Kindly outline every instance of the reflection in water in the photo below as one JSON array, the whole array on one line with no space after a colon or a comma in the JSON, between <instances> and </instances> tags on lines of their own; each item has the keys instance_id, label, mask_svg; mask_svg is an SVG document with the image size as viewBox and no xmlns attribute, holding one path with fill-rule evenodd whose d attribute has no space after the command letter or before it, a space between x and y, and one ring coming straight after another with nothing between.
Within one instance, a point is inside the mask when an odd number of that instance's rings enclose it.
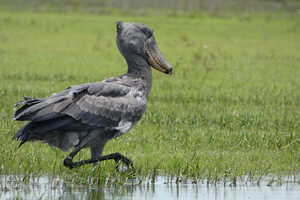
<instances>
[{"instance_id":1,"label":"reflection in water","mask_svg":"<svg viewBox=\"0 0 300 200\"><path fill-rule=\"evenodd\" d=\"M257 200L264 199L273 199L271 200L282 199L296 200L300 199L300 186L299 184L286 181L285 184L268 186L267 182L261 182L260 186L248 183L247 185L240 183L235 187L223 184L209 185L204 182L193 184L189 181L185 181L178 184L174 181L170 181L164 177L158 177L154 185L149 181L145 181L141 184L137 184L139 180L133 180L121 186L85 186L72 184L58 178L50 178L46 177L32 178L28 181L24 181L24 177L22 176L0 175L0 199L71 199L69 200L85 199L162 199L166 200L171 199L189 200L196 199L207 199L211 200L220 199L236 200L249 199L253 199Z\"/></svg>"}]
</instances>

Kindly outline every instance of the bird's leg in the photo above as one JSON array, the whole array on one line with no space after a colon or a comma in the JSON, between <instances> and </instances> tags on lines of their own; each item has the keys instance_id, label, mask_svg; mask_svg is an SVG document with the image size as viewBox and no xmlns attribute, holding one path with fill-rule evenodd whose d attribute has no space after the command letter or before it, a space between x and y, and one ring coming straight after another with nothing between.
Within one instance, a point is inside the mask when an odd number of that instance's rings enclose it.
<instances>
[{"instance_id":1,"label":"bird's leg","mask_svg":"<svg viewBox=\"0 0 300 200\"><path fill-rule=\"evenodd\" d=\"M77 164L80 162L74 162L72 161L73 159L81 149L85 147L88 142L93 139L94 135L95 134L90 134L88 135L82 139L82 140L75 148L64 160L64 166L69 168L71 169L77 166L81 166ZM92 150L92 157L99 153L100 155L106 142L104 139L103 142L97 149L96 147L96 153L95 151L93 152Z\"/></svg>"},{"instance_id":2,"label":"bird's leg","mask_svg":"<svg viewBox=\"0 0 300 200\"><path fill-rule=\"evenodd\" d=\"M76 162L73 162L72 159L78 152L79 151L75 152L76 149L64 160L64 164L65 166L70 168L70 169L74 167L78 167L83 165L88 164L99 162L106 160L110 160L113 159L117 163L120 161L124 162L127 166L130 166L135 172L135 169L131 160L123 155L117 152L118 153L113 153L108 155L102 156L96 159L92 159L84 160ZM76 153L73 153L74 152Z\"/></svg>"},{"instance_id":3,"label":"bird's leg","mask_svg":"<svg viewBox=\"0 0 300 200\"><path fill-rule=\"evenodd\" d=\"M75 164L74 163L72 160L75 156L75 155L83 148L78 146L64 159L64 166L67 167L71 169L76 166L73 165Z\"/></svg>"}]
</instances>

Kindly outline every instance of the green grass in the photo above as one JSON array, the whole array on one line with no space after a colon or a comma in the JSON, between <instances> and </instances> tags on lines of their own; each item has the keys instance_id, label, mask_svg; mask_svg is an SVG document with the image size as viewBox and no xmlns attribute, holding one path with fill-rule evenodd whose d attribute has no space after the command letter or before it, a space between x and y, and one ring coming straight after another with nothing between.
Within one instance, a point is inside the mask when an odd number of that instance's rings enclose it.
<instances>
[{"instance_id":1,"label":"green grass","mask_svg":"<svg viewBox=\"0 0 300 200\"><path fill-rule=\"evenodd\" d=\"M0 174L10 174L39 175L44 174L57 175L72 181L88 184L93 183L103 184L106 177L111 183L119 181L123 176L116 172L113 161L102 162L95 171L91 165L71 170L64 168L62 161L67 154L45 144L37 143L26 143L21 149L17 149L18 143L10 139L23 123L12 121L13 111L13 104L24 96L43 97L62 90L71 85L97 81L126 72L126 65L115 44L115 22L120 20L140 22L148 25L154 29L158 44L164 55L175 68L175 74L170 77L154 71L153 88L149 98L147 110L141 121L128 133L108 143L103 153L122 152L133 160L139 176L166 175L188 177L195 179L206 179L210 181L230 180L246 175L253 179L266 175L298 175L300 167L300 62L300 20L299 15L270 14L255 16L248 15L224 17L200 16L186 17L156 16L100 16L84 14L18 13L0 12L0 143ZM89 158L89 150L80 152L76 159Z\"/></svg>"}]
</instances>

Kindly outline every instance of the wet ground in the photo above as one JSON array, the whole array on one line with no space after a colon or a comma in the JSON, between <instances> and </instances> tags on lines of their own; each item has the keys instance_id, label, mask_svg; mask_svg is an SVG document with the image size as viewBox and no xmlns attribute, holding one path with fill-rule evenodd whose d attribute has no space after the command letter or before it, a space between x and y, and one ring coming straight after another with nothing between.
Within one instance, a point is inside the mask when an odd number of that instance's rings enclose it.
<instances>
[{"instance_id":1,"label":"wet ground","mask_svg":"<svg viewBox=\"0 0 300 200\"><path fill-rule=\"evenodd\" d=\"M24 181L24 177L16 176L2 175L0 178L0 199L73 199L124 199L128 200L135 199L162 199L166 200L170 199L191 200L195 199L222 200L247 200L251 199L258 200L280 200L284 199L293 200L300 200L300 185L298 182L286 180L280 184L267 180L261 181L259 185L252 183L247 183L237 182L236 187L227 183L209 184L205 181L196 184L189 180L178 183L165 177L158 177L154 185L149 181L143 181L142 184L138 184L139 180L132 180L121 186L90 186L76 185L57 178L41 177Z\"/></svg>"}]
</instances>

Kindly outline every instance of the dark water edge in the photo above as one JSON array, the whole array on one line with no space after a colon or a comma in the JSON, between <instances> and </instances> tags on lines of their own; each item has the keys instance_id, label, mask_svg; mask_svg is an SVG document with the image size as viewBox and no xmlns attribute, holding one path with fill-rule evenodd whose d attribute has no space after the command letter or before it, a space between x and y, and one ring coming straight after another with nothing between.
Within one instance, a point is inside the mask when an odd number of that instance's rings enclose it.
<instances>
[{"instance_id":1,"label":"dark water edge","mask_svg":"<svg viewBox=\"0 0 300 200\"><path fill-rule=\"evenodd\" d=\"M67 182L59 178L50 178L46 176L24 180L24 176L6 175L0 175L0 199L75 199L124 199L128 200L139 199L162 199L166 200L170 199L191 200L195 199L222 200L237 200L250 199L261 200L259 199L268 200L284 199L293 200L300 200L300 183L289 178L282 179L281 183L273 182L271 177L267 177L262 180L259 185L256 183L247 183L239 181L234 185L225 183L209 184L204 180L196 183L190 180L178 182L167 177L159 176L154 184L149 180L140 181L136 179L130 180L123 185L107 186L96 186L78 185Z\"/></svg>"}]
</instances>

